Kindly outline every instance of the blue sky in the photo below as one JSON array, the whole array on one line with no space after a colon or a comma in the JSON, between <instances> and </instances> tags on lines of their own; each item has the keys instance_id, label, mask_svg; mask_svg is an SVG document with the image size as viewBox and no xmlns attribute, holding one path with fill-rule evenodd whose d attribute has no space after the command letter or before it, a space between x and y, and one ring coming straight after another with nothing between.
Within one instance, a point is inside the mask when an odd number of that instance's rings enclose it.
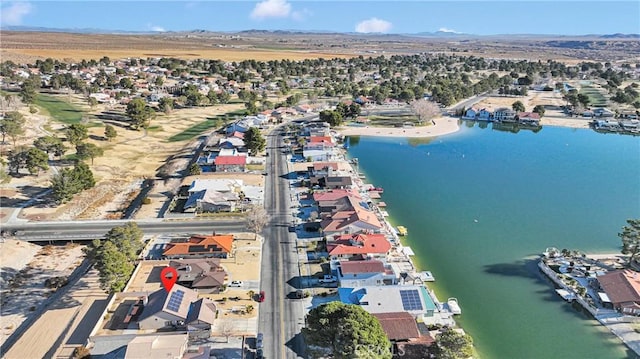
<instances>
[{"instance_id":1,"label":"blue sky","mask_svg":"<svg viewBox=\"0 0 640 359\"><path fill-rule=\"evenodd\" d=\"M142 31L181 31L199 29L214 31L237 31L251 29L274 30L318 30L344 32L414 33L419 32L449 31L483 35L500 34L557 34L564 35L630 33L640 33L640 1L588 1L583 0L537 1L504 0L500 1L349 1L308 0L218 1L99 1L95 0L75 1L2 1L0 7L0 26L16 25L76 29L89 28L109 30Z\"/></svg>"}]
</instances>

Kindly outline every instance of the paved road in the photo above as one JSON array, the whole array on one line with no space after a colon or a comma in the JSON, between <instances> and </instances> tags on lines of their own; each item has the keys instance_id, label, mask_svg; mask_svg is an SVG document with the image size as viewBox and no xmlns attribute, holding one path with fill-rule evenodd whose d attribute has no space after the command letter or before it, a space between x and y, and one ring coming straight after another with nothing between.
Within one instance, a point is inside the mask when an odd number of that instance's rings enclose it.
<instances>
[{"instance_id":1,"label":"paved road","mask_svg":"<svg viewBox=\"0 0 640 359\"><path fill-rule=\"evenodd\" d=\"M261 273L261 290L265 291L266 300L260 304L258 331L264 334L264 350L266 358L293 358L304 357L304 343L300 334L300 329L303 324L303 309L301 301L287 299L287 294L295 290L295 286L298 280L299 271L296 248L295 233L289 233L289 227L293 218L290 209L290 195L289 182L284 176L288 171L286 160L281 150L282 143L279 129L275 129L268 137L267 142L269 157L267 164L267 170L265 206L270 216L270 220L263 233L265 240L263 247L263 255Z\"/></svg>"},{"instance_id":2,"label":"paved road","mask_svg":"<svg viewBox=\"0 0 640 359\"><path fill-rule=\"evenodd\" d=\"M94 239L102 237L112 228L130 222L127 220L105 220L101 221L82 221L60 222L30 222L22 224L8 225L1 228L9 233L17 230L16 238L21 240L30 241L61 241ZM163 221L159 220L149 221L135 221L145 234L184 233L198 233L202 234L215 232L222 233L247 231L244 220L205 220Z\"/></svg>"}]
</instances>

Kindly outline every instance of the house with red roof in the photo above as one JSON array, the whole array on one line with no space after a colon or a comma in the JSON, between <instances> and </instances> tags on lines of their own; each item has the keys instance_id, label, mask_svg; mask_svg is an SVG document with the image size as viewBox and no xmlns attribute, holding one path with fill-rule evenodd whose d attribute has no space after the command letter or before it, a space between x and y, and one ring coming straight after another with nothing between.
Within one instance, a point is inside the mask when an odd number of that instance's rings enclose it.
<instances>
[{"instance_id":1,"label":"house with red roof","mask_svg":"<svg viewBox=\"0 0 640 359\"><path fill-rule=\"evenodd\" d=\"M631 315L640 316L640 273L627 269L625 270L612 271L597 277L597 279L605 295L599 294L601 300L605 303L611 303L612 307L624 314Z\"/></svg>"},{"instance_id":2,"label":"house with red roof","mask_svg":"<svg viewBox=\"0 0 640 359\"><path fill-rule=\"evenodd\" d=\"M428 330L421 331L415 318L411 314L401 311L400 312L378 313L373 314L379 321L385 333L394 346L393 352L398 353L398 357L416 359L426 358L430 357L429 348L436 340L430 335Z\"/></svg>"},{"instance_id":3,"label":"house with red roof","mask_svg":"<svg viewBox=\"0 0 640 359\"><path fill-rule=\"evenodd\" d=\"M520 123L534 125L538 125L540 121L540 116L538 113L530 112L519 112L517 115L518 120Z\"/></svg>"},{"instance_id":4,"label":"house with red roof","mask_svg":"<svg viewBox=\"0 0 640 359\"><path fill-rule=\"evenodd\" d=\"M350 196L355 198L358 200L362 200L362 199L357 191L350 189L335 189L326 191L318 192L313 192L313 200L317 202L320 206L324 202L334 201L342 198ZM324 205L327 206L327 203Z\"/></svg>"},{"instance_id":5,"label":"house with red roof","mask_svg":"<svg viewBox=\"0 0 640 359\"><path fill-rule=\"evenodd\" d=\"M233 255L233 235L194 235L184 242L175 242L169 243L163 253L163 256L170 259L191 258L226 258Z\"/></svg>"},{"instance_id":6,"label":"house with red roof","mask_svg":"<svg viewBox=\"0 0 640 359\"><path fill-rule=\"evenodd\" d=\"M365 233L375 233L380 231L383 227L377 216L368 206L368 204L354 196L347 196L334 201L327 201L319 202L319 210L323 219L320 224L325 236L332 236L338 234Z\"/></svg>"},{"instance_id":7,"label":"house with red roof","mask_svg":"<svg viewBox=\"0 0 640 359\"><path fill-rule=\"evenodd\" d=\"M332 240L327 242L327 251L331 260L360 260L370 258L380 259L385 261L391 249L391 244L386 238L384 234L368 234L359 233L355 234L345 234L335 235Z\"/></svg>"},{"instance_id":8,"label":"house with red roof","mask_svg":"<svg viewBox=\"0 0 640 359\"><path fill-rule=\"evenodd\" d=\"M338 279L340 287L345 287L349 288L365 286L370 286L393 285L398 284L398 276L390 265L385 265L381 260L351 260L349 261L340 261L337 267Z\"/></svg>"},{"instance_id":9,"label":"house with red roof","mask_svg":"<svg viewBox=\"0 0 640 359\"><path fill-rule=\"evenodd\" d=\"M214 160L215 172L243 172L246 170L246 166L247 156L217 156Z\"/></svg>"}]
</instances>

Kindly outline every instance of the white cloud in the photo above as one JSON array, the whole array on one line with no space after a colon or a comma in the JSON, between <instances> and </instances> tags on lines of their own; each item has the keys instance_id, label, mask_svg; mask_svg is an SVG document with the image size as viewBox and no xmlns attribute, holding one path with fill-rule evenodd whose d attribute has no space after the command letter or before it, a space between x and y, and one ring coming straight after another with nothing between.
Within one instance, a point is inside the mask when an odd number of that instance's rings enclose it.
<instances>
[{"instance_id":1,"label":"white cloud","mask_svg":"<svg viewBox=\"0 0 640 359\"><path fill-rule=\"evenodd\" d=\"M33 10L33 6L28 2L13 2L1 7L0 10L0 25L20 25L24 16L28 15Z\"/></svg>"},{"instance_id":2,"label":"white cloud","mask_svg":"<svg viewBox=\"0 0 640 359\"><path fill-rule=\"evenodd\" d=\"M356 25L355 31L359 33L384 33L389 31L392 27L392 23L384 20L380 19L374 17L370 19L362 21Z\"/></svg>"},{"instance_id":3,"label":"white cloud","mask_svg":"<svg viewBox=\"0 0 640 359\"><path fill-rule=\"evenodd\" d=\"M279 18L286 18L290 16L291 10L291 5L285 0L264 0L264 1L257 3L250 15L252 19Z\"/></svg>"},{"instance_id":4,"label":"white cloud","mask_svg":"<svg viewBox=\"0 0 640 359\"><path fill-rule=\"evenodd\" d=\"M452 29L444 28L446 27L442 27L437 31L441 32L454 33L460 33L457 31Z\"/></svg>"},{"instance_id":5,"label":"white cloud","mask_svg":"<svg viewBox=\"0 0 640 359\"><path fill-rule=\"evenodd\" d=\"M312 15L312 12L306 8L302 9L304 10L298 11L293 11L291 14L291 18L296 21L301 21L305 20L308 16Z\"/></svg>"},{"instance_id":6,"label":"white cloud","mask_svg":"<svg viewBox=\"0 0 640 359\"><path fill-rule=\"evenodd\" d=\"M150 31L159 32L166 32L166 29L163 27L151 24L152 23L147 23L147 27Z\"/></svg>"}]
</instances>

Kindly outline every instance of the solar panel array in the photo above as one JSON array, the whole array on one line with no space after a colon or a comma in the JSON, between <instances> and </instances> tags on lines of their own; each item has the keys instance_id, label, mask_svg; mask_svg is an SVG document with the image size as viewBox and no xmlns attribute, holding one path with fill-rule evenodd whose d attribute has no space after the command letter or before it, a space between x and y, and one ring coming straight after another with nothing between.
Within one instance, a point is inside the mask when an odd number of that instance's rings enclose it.
<instances>
[{"instance_id":1,"label":"solar panel array","mask_svg":"<svg viewBox=\"0 0 640 359\"><path fill-rule=\"evenodd\" d=\"M420 296L418 290L400 290L401 298L404 310L410 311L415 310L422 310L423 308Z\"/></svg>"},{"instance_id":2,"label":"solar panel array","mask_svg":"<svg viewBox=\"0 0 640 359\"><path fill-rule=\"evenodd\" d=\"M179 289L173 292L172 291L169 301L167 305L167 309L176 312L178 312L180 306L183 299L184 293L185 292Z\"/></svg>"}]
</instances>

